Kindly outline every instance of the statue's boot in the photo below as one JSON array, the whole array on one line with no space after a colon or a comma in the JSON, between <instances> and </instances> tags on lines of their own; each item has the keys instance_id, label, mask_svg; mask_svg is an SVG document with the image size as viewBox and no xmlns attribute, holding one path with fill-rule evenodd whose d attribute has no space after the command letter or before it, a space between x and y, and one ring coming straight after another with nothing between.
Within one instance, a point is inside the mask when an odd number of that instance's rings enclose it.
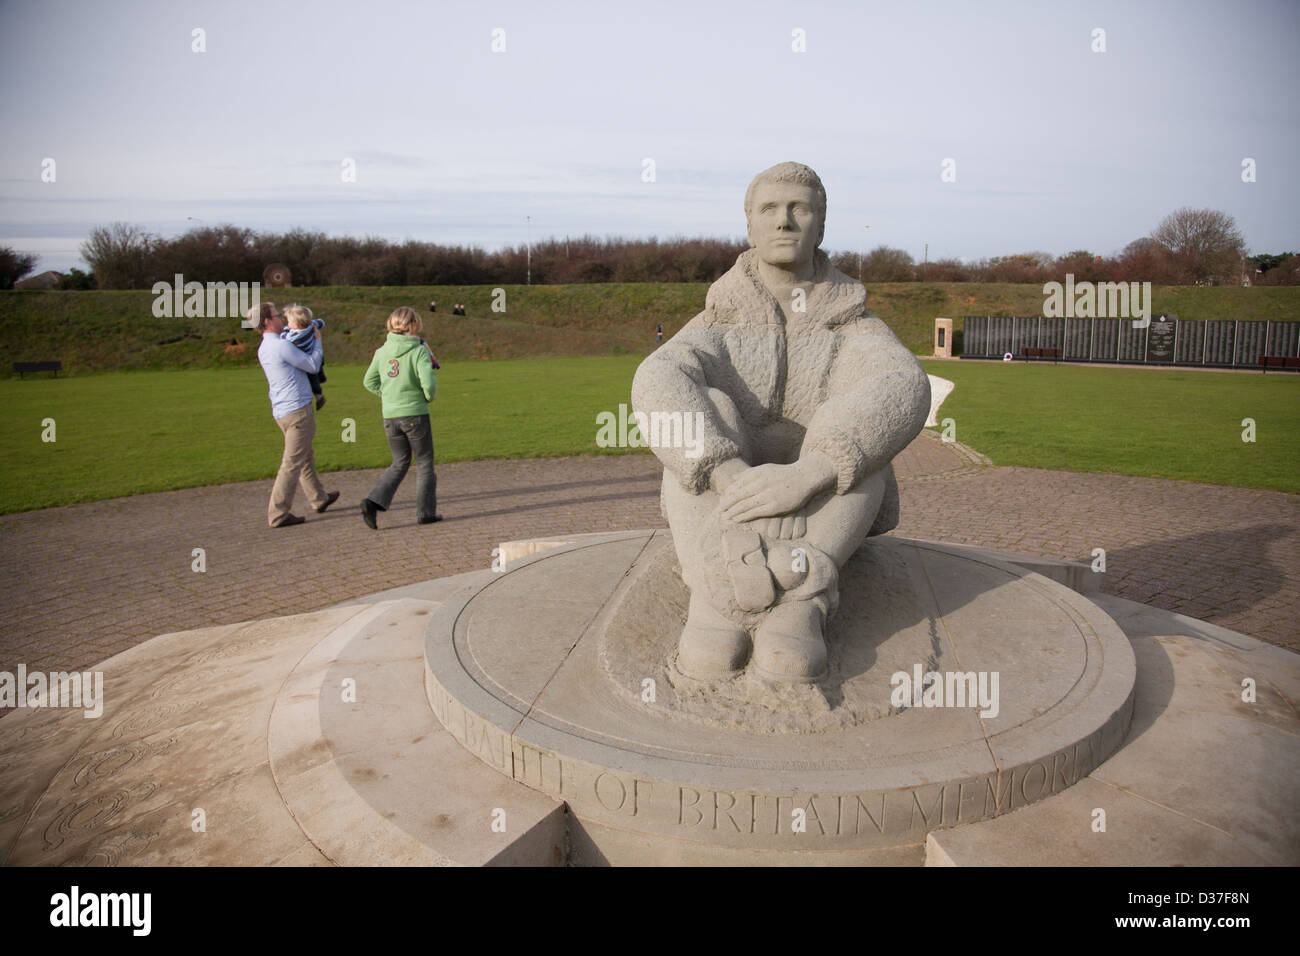
<instances>
[{"instance_id":1,"label":"statue's boot","mask_svg":"<svg viewBox=\"0 0 1300 956\"><path fill-rule=\"evenodd\" d=\"M737 605L745 611L760 611L770 606L777 599L772 575L768 568L762 537L756 532L746 529L734 528L723 532L723 547L726 566L734 591Z\"/></svg>"},{"instance_id":2,"label":"statue's boot","mask_svg":"<svg viewBox=\"0 0 1300 956\"><path fill-rule=\"evenodd\" d=\"M745 668L751 649L751 641L748 632L723 616L698 595L692 595L686 624L680 637L676 665L678 671L688 677L699 680L719 680L734 677Z\"/></svg>"},{"instance_id":3,"label":"statue's boot","mask_svg":"<svg viewBox=\"0 0 1300 956\"><path fill-rule=\"evenodd\" d=\"M772 608L754 634L754 668L759 676L770 681L789 683L812 683L824 677L827 671L827 650L823 633L826 615L825 610L826 600L824 596L784 603Z\"/></svg>"}]
</instances>

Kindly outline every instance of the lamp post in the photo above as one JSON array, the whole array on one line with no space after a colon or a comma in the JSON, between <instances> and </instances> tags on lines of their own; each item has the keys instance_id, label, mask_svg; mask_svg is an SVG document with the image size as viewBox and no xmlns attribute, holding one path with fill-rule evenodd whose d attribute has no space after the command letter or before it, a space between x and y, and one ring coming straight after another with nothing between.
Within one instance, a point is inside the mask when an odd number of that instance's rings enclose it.
<instances>
[{"instance_id":1,"label":"lamp post","mask_svg":"<svg viewBox=\"0 0 1300 956\"><path fill-rule=\"evenodd\" d=\"M531 217L526 215L526 285L531 286Z\"/></svg>"}]
</instances>

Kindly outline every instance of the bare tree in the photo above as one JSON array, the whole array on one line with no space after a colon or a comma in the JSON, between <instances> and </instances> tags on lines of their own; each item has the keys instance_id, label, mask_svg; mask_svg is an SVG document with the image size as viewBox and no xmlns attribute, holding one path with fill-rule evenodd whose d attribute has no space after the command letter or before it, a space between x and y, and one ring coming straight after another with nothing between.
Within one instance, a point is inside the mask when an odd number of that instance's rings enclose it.
<instances>
[{"instance_id":1,"label":"bare tree","mask_svg":"<svg viewBox=\"0 0 1300 956\"><path fill-rule=\"evenodd\" d=\"M1245 243L1232 217L1216 210L1183 207L1168 215L1151 234L1151 238L1169 250L1186 281L1235 284L1245 250Z\"/></svg>"},{"instance_id":2,"label":"bare tree","mask_svg":"<svg viewBox=\"0 0 1300 956\"><path fill-rule=\"evenodd\" d=\"M141 227L121 222L116 222L107 227L96 227L81 245L82 258L91 265L99 288L104 289L146 288L149 284L151 269L150 258L157 241Z\"/></svg>"}]
</instances>

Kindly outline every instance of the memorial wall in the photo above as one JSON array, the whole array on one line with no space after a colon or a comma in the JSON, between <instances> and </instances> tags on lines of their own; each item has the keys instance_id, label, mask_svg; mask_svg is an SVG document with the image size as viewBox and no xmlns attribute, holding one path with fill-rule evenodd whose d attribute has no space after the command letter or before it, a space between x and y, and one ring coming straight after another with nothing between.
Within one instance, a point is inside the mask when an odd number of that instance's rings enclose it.
<instances>
[{"instance_id":1,"label":"memorial wall","mask_svg":"<svg viewBox=\"0 0 1300 956\"><path fill-rule=\"evenodd\" d=\"M1134 325L1137 320L1118 318L1085 318L965 316L962 358L1003 358L1008 352L1018 359L1031 356L1026 350L1058 349L1060 360L1077 362L1260 367L1262 356L1300 357L1300 321L1182 320L1173 315L1153 315L1146 326Z\"/></svg>"}]
</instances>

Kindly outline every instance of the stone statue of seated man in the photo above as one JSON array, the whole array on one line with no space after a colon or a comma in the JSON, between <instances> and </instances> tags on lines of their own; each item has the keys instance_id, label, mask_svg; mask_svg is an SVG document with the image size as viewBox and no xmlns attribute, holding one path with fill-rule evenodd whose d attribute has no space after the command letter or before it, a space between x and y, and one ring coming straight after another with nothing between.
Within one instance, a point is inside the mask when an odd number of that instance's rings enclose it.
<instances>
[{"instance_id":1,"label":"stone statue of seated man","mask_svg":"<svg viewBox=\"0 0 1300 956\"><path fill-rule=\"evenodd\" d=\"M827 674L826 623L838 606L838 570L869 535L882 534L898 524L898 490L890 461L922 430L930 406L930 386L920 363L881 320L867 311L864 285L837 271L821 249L826 213L825 188L812 168L784 162L757 175L746 192L745 209L750 249L709 289L704 310L641 364L634 379L631 402L639 418L681 416L700 427L690 444L659 439L651 444L665 468L661 499L691 602L674 664L679 674L705 681L733 678L749 667L768 682L815 682Z\"/></svg>"}]
</instances>

